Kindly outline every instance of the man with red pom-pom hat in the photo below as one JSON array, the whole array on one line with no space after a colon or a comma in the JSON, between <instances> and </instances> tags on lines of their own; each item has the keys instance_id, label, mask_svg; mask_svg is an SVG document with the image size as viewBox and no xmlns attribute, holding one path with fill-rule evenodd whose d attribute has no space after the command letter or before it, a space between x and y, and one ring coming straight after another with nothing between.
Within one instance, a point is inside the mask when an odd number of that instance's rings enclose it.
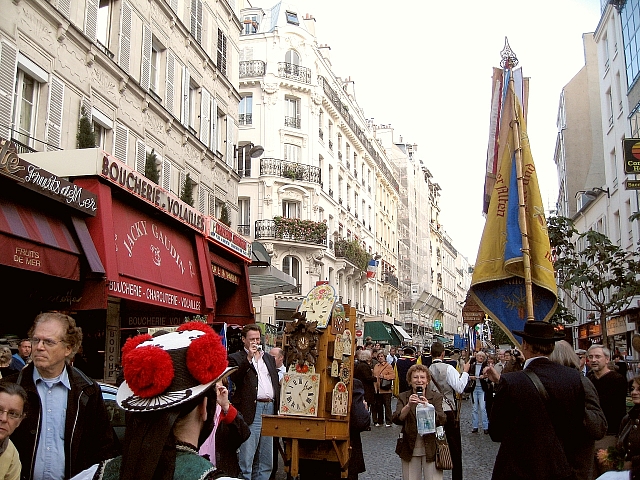
<instances>
[{"instance_id":1,"label":"man with red pom-pom hat","mask_svg":"<svg viewBox=\"0 0 640 480\"><path fill-rule=\"evenodd\" d=\"M205 458L198 455L198 448L212 432L216 402L216 383L235 370L227 366L226 351L218 335L207 325L197 322L182 324L176 331L153 338L145 334L128 340L122 350L124 381L118 389L117 402L128 413L122 456L102 462L78 474L73 480L105 479L136 480L204 480L228 478Z\"/></svg>"}]
</instances>

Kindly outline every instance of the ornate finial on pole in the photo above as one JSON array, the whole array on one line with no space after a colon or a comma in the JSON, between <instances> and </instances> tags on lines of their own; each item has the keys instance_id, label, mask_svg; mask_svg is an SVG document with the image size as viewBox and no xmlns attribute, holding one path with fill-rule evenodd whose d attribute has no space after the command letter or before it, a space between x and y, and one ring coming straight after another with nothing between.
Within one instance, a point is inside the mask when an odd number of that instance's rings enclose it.
<instances>
[{"instance_id":1,"label":"ornate finial on pole","mask_svg":"<svg viewBox=\"0 0 640 480\"><path fill-rule=\"evenodd\" d=\"M505 44L503 49L500 53L502 59L500 64L503 69L509 69L514 67L518 65L518 60L515 54L512 50L509 44L506 35L505 38Z\"/></svg>"}]
</instances>

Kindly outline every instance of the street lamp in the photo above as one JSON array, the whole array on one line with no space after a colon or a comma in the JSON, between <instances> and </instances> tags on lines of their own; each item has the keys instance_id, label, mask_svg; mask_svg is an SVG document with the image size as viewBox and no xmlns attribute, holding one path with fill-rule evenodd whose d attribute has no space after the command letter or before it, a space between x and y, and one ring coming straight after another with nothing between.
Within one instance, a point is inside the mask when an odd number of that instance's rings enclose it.
<instances>
[{"instance_id":1,"label":"street lamp","mask_svg":"<svg viewBox=\"0 0 640 480\"><path fill-rule=\"evenodd\" d=\"M260 145L254 145L252 142L241 146L234 146L234 156L236 160L238 174L242 177L251 177L251 159L260 157L264 152L264 148Z\"/></svg>"},{"instance_id":2,"label":"street lamp","mask_svg":"<svg viewBox=\"0 0 640 480\"><path fill-rule=\"evenodd\" d=\"M264 152L264 148L260 145L254 145L253 143L249 143L241 146L235 146L235 154L237 159L238 154L241 150L244 158L247 154L251 158L257 158L261 156ZM248 153L247 151L248 148Z\"/></svg>"}]
</instances>

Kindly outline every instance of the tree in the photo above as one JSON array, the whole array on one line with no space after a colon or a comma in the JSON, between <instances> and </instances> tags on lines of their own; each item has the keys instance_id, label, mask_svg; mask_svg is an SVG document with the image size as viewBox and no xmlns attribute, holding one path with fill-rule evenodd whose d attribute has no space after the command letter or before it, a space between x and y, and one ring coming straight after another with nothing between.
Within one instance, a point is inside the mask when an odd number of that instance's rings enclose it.
<instances>
[{"instance_id":1,"label":"tree","mask_svg":"<svg viewBox=\"0 0 640 480\"><path fill-rule=\"evenodd\" d=\"M221 208L220 217L219 219L221 223L225 224L226 226L230 226L231 222L229 218L229 213L227 208L225 204L223 204Z\"/></svg>"},{"instance_id":2,"label":"tree","mask_svg":"<svg viewBox=\"0 0 640 480\"><path fill-rule=\"evenodd\" d=\"M554 264L559 288L570 298L573 304L585 311L592 312L599 316L603 340L603 344L608 345L606 321L610 317L626 310L630 305L635 295L640 294L640 284L638 280L640 273L640 254L637 250L627 251L612 243L606 235L593 230L580 233L576 230L571 220L565 217L550 217L547 222L551 248L556 259Z\"/></svg>"},{"instance_id":3,"label":"tree","mask_svg":"<svg viewBox=\"0 0 640 480\"><path fill-rule=\"evenodd\" d=\"M179 199L193 207L194 200L193 195L193 185L189 173L187 173L185 179L181 194Z\"/></svg>"},{"instance_id":4,"label":"tree","mask_svg":"<svg viewBox=\"0 0 640 480\"><path fill-rule=\"evenodd\" d=\"M86 113L85 109L82 108L78 126L77 137L77 146L79 149L90 148L96 148L96 142L92 124Z\"/></svg>"},{"instance_id":5,"label":"tree","mask_svg":"<svg viewBox=\"0 0 640 480\"><path fill-rule=\"evenodd\" d=\"M145 165L145 171L144 176L147 178L158 185L159 179L159 174L157 166L157 156L153 148L151 151L146 154Z\"/></svg>"}]
</instances>

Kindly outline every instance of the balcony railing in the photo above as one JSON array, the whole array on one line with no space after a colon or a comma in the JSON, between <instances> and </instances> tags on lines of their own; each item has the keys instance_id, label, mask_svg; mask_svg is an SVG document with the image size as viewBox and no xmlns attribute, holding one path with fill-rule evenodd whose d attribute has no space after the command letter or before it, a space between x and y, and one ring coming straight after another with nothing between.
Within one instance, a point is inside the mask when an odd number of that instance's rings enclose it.
<instances>
[{"instance_id":1,"label":"balcony railing","mask_svg":"<svg viewBox=\"0 0 640 480\"><path fill-rule=\"evenodd\" d=\"M283 62L278 62L278 74L280 77L295 80L303 83L310 84L311 76L311 71L309 68L301 66L294 64Z\"/></svg>"},{"instance_id":2,"label":"balcony railing","mask_svg":"<svg viewBox=\"0 0 640 480\"><path fill-rule=\"evenodd\" d=\"M390 285L397 289L399 284L398 279L396 276L390 273L383 273L382 278L382 282L386 284Z\"/></svg>"},{"instance_id":3,"label":"balcony railing","mask_svg":"<svg viewBox=\"0 0 640 480\"><path fill-rule=\"evenodd\" d=\"M23 143L22 143L15 139L11 139L11 143L15 145L18 154L26 154L36 152L36 150L29 146Z\"/></svg>"},{"instance_id":4,"label":"balcony railing","mask_svg":"<svg viewBox=\"0 0 640 480\"><path fill-rule=\"evenodd\" d=\"M260 175L272 175L289 178L293 180L298 180L305 181L322 185L320 168L318 167L282 160L271 158L262 158L260 161Z\"/></svg>"},{"instance_id":5,"label":"balcony railing","mask_svg":"<svg viewBox=\"0 0 640 480\"><path fill-rule=\"evenodd\" d=\"M341 151L338 151L338 159L341 160L342 160L343 156Z\"/></svg>"},{"instance_id":6,"label":"balcony railing","mask_svg":"<svg viewBox=\"0 0 640 480\"><path fill-rule=\"evenodd\" d=\"M242 235L246 236L250 236L250 225L238 225L237 228L237 232Z\"/></svg>"},{"instance_id":7,"label":"balcony railing","mask_svg":"<svg viewBox=\"0 0 640 480\"><path fill-rule=\"evenodd\" d=\"M110 59L114 59L114 53L111 52L107 47L103 45L100 41L96 40L95 44L98 48L101 51Z\"/></svg>"},{"instance_id":8,"label":"balcony railing","mask_svg":"<svg viewBox=\"0 0 640 480\"><path fill-rule=\"evenodd\" d=\"M239 114L238 121L239 119L239 125L251 125L252 123L252 116L251 112L246 114Z\"/></svg>"},{"instance_id":9,"label":"balcony railing","mask_svg":"<svg viewBox=\"0 0 640 480\"><path fill-rule=\"evenodd\" d=\"M330 139L328 143L329 145L329 149L332 150L333 150L333 143Z\"/></svg>"},{"instance_id":10,"label":"balcony railing","mask_svg":"<svg viewBox=\"0 0 640 480\"><path fill-rule=\"evenodd\" d=\"M266 69L266 62L259 60L253 60L249 61L241 61L239 67L239 78L249 77L264 76Z\"/></svg>"},{"instance_id":11,"label":"balcony railing","mask_svg":"<svg viewBox=\"0 0 640 480\"><path fill-rule=\"evenodd\" d=\"M333 190L334 189L330 188L328 190L329 195L332 197L333 197Z\"/></svg>"},{"instance_id":12,"label":"balcony railing","mask_svg":"<svg viewBox=\"0 0 640 480\"><path fill-rule=\"evenodd\" d=\"M293 117L285 116L284 123L285 126L288 127L300 129L301 127L301 121L299 117Z\"/></svg>"},{"instance_id":13,"label":"balcony railing","mask_svg":"<svg viewBox=\"0 0 640 480\"><path fill-rule=\"evenodd\" d=\"M320 127L319 132L319 139L323 140L324 133L322 129Z\"/></svg>"},{"instance_id":14,"label":"balcony railing","mask_svg":"<svg viewBox=\"0 0 640 480\"><path fill-rule=\"evenodd\" d=\"M236 171L240 177L251 177L251 168L247 168L243 169L237 169Z\"/></svg>"},{"instance_id":15,"label":"balcony railing","mask_svg":"<svg viewBox=\"0 0 640 480\"><path fill-rule=\"evenodd\" d=\"M299 224L304 226L293 227L294 222L290 222L297 219L282 219L278 221L271 219L255 221L255 239L275 239L314 244L319 245L327 245L326 225L327 224L309 221L298 221ZM324 233L322 233L324 227Z\"/></svg>"}]
</instances>

